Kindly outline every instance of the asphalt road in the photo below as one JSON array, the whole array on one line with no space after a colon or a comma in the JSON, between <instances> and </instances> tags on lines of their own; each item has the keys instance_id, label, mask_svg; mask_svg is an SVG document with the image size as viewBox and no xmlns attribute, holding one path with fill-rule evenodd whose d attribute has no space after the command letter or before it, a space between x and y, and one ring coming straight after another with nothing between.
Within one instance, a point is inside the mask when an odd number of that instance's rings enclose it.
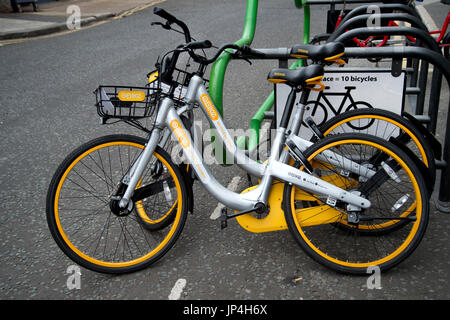
<instances>
[{"instance_id":1,"label":"asphalt road","mask_svg":"<svg viewBox=\"0 0 450 320\"><path fill-rule=\"evenodd\" d=\"M142 271L122 276L110 276L81 269L81 289L68 290L66 269L73 264L60 250L51 237L45 220L45 197L50 180L58 165L72 149L98 136L114 133L140 133L123 125L99 126L92 91L100 84L145 84L147 71L151 71L158 55L182 42L181 36L149 25L155 19L150 8L128 17L66 35L24 42L0 47L0 146L0 196L2 213L0 217L0 299L167 299L179 278L187 280L179 299L449 299L450 239L450 217L433 209L427 233L419 248L403 263L381 277L382 290L371 290L366 287L367 277L356 277L337 274L315 263L296 244L288 231L259 234L248 233L232 220L227 229L220 231L219 222L209 219L218 203L199 186L195 186L195 213L189 216L183 232L177 243L161 261ZM245 0L185 0L181 1L169 0L159 5L187 23L196 39L209 39L216 45L235 41L241 37ZM230 128L248 128L250 119L272 88L265 78L270 69L277 66L277 62L256 62L251 66L244 62L232 62L225 83L225 121ZM294 7L293 1L260 0L258 26L253 45L257 47L279 47L300 42L302 13ZM212 166L221 184L227 185L233 177L242 174L241 169ZM324 9L313 8L312 35L324 31ZM246 186L243 179L238 189L243 190Z\"/></svg>"}]
</instances>

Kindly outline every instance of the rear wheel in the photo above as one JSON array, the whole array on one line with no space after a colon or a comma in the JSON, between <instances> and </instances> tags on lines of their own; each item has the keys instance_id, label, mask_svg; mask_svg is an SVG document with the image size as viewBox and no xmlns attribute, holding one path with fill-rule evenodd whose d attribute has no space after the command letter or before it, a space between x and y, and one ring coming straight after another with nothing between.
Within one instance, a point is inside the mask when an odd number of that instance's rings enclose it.
<instances>
[{"instance_id":1,"label":"rear wheel","mask_svg":"<svg viewBox=\"0 0 450 320\"><path fill-rule=\"evenodd\" d=\"M97 272L114 273L123 273L136 271L148 266L161 258L175 243L183 228L187 213L187 190L181 173L164 150L157 147L139 183L136 192L141 188L147 188L145 197L123 210L117 204L127 187L122 183L123 178L144 149L146 140L138 137L125 135L110 135L93 140L78 148L67 157L57 170L50 184L47 196L47 221L52 235L58 245L67 256L80 265ZM153 222L168 212L176 212L172 220L156 230L150 231L143 226L142 219L144 215Z\"/></svg>"},{"instance_id":2,"label":"rear wheel","mask_svg":"<svg viewBox=\"0 0 450 320\"><path fill-rule=\"evenodd\" d=\"M316 261L339 272L358 274L366 274L368 266L379 266L381 270L386 270L399 264L413 252L423 237L428 221L429 207L427 190L421 173L412 160L401 150L393 144L373 136L361 134L344 134L324 138L307 149L304 154L313 167L315 175L350 192L359 193L371 202L371 207L357 211L336 199L336 204L330 204L330 199L301 190L294 186L286 184L284 192L284 207L286 222L291 233L302 249ZM361 165L364 170L357 172L349 172L345 166L335 155L351 160ZM395 225L399 221L407 222L400 228L392 228L388 233L386 228ZM315 200L317 206L305 208L304 201ZM330 157L330 152L334 153L334 163Z\"/></svg>"},{"instance_id":3,"label":"rear wheel","mask_svg":"<svg viewBox=\"0 0 450 320\"><path fill-rule=\"evenodd\" d=\"M412 123L398 114L385 110L374 108L367 109L363 108L339 114L328 121L319 128L325 136L346 133L359 133L370 134L386 140L393 138L397 139L415 154L425 165L428 168L431 179L431 184L434 185L436 174L436 166L434 153L428 141Z\"/></svg>"}]
</instances>

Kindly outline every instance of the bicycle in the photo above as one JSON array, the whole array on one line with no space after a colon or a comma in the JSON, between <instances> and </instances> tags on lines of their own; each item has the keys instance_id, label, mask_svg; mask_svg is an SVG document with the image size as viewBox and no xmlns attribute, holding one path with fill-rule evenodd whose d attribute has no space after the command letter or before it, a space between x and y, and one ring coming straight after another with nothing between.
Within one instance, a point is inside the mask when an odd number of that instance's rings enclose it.
<instances>
[{"instance_id":1,"label":"bicycle","mask_svg":"<svg viewBox=\"0 0 450 320\"><path fill-rule=\"evenodd\" d=\"M203 76L207 65L215 61L224 50L233 50L233 56L241 59L264 54L249 47L227 44L220 47L211 59L197 54L195 50L211 48L211 41L192 41L187 25L162 9L156 7L154 13L165 19L167 24L176 24L183 29L186 42L165 54L158 66L159 80L171 86L167 94L159 87L147 93L137 90L123 90L110 92L110 96L117 96L121 102L113 103L101 86L96 92L98 113L104 117L121 120L134 125L135 121L152 114L156 117L147 139L126 135L113 135L97 138L79 147L66 158L56 172L50 184L47 196L47 220L52 236L62 251L75 262L94 271L108 273L123 273L137 271L150 265L163 257L179 237L186 219L189 187L180 171L160 145L167 131L175 136L197 178L212 196L236 212L229 214L226 208L222 211L221 226L226 227L229 218L250 218L253 213L267 216L255 222L248 221L246 227L261 227L262 223L266 231L280 230L280 224L285 224L301 247L315 260L336 271L355 274L366 274L367 267L377 265L384 271L396 266L413 252L421 240L426 229L429 211L427 190L422 173L402 148L379 138L363 134L345 134L327 137L314 144L297 136L302 121L305 104L312 89L319 85L323 75L323 66L316 64L298 70L274 69L269 73L268 80L273 83L285 83L292 88L267 163L262 164L250 158L236 146L205 88ZM259 184L239 194L231 191L220 185L205 165L202 158L181 118L184 113L192 111L196 106L200 108L238 165L247 172L261 179ZM186 94L180 99L173 94L180 83L174 75L179 54L187 52L198 65L198 70L192 74L184 73L183 84L187 83ZM151 231L144 228L138 210L144 211L147 216L161 207L163 213L172 208L177 212L170 224L159 230ZM382 233L360 239L361 231L379 225L378 221L408 221L393 237L391 229L387 240ZM327 56L331 58L343 52L343 47L336 44ZM319 205L298 209L301 202L313 199ZM285 199L280 209L273 196ZM301 104L294 106L296 95L301 92ZM292 166L288 165L291 158L295 160Z\"/></svg>"}]
</instances>

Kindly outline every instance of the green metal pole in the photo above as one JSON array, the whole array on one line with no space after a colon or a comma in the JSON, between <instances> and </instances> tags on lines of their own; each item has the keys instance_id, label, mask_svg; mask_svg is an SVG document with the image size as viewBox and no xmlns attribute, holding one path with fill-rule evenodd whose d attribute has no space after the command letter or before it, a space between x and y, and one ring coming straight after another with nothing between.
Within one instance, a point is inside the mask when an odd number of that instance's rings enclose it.
<instances>
[{"instance_id":1,"label":"green metal pole","mask_svg":"<svg viewBox=\"0 0 450 320\"><path fill-rule=\"evenodd\" d=\"M223 115L223 90L225 73L228 64L231 59L231 55L225 51L212 66L210 76L209 89L209 93L216 107L221 115ZM253 40L256 28L257 13L258 7L258 0L247 0L247 2L244 29L241 39L234 43L238 45L250 45Z\"/></svg>"},{"instance_id":2,"label":"green metal pole","mask_svg":"<svg viewBox=\"0 0 450 320\"><path fill-rule=\"evenodd\" d=\"M209 93L219 113L223 116L223 92L225 73L231 57L229 53L224 52L218 60L213 65L211 69L209 87ZM248 143L246 137L242 136L237 139L237 146L242 149L254 150L259 144L259 133L262 122L264 118L264 112L269 110L273 107L274 101L274 92L272 92L256 113L250 122L250 133ZM255 34L257 17L258 4L258 0L247 0L244 28L241 39L234 43L241 45L251 45ZM307 0L294 0L295 4L297 8L304 8L304 26L303 43L309 43L310 33L310 10L308 5L304 5ZM302 65L302 60L298 60L289 67L294 69ZM212 142L216 138L212 135Z\"/></svg>"},{"instance_id":3,"label":"green metal pole","mask_svg":"<svg viewBox=\"0 0 450 320\"><path fill-rule=\"evenodd\" d=\"M231 55L224 51L212 66L210 75L209 88L209 93L219 113L223 116L223 91L225 74L228 64L231 59ZM258 0L247 0L244 28L241 39L235 42L238 45L250 45L253 40L256 28L258 4ZM226 153L224 148L222 154L224 159L217 159L221 163L226 163ZM215 137L212 133L211 140L213 144L215 140ZM213 150L217 150L214 147Z\"/></svg>"},{"instance_id":4,"label":"green metal pole","mask_svg":"<svg viewBox=\"0 0 450 320\"><path fill-rule=\"evenodd\" d=\"M275 97L274 96L274 92L271 93L251 120L250 123L250 133L247 142L247 138L242 136L237 139L237 143L238 147L242 149L246 149L252 152L259 145L259 141L261 124L264 119L264 112L269 111L273 106ZM306 4L306 0L294 0L295 4L297 8L303 8L304 12L303 37L302 43L306 44L309 43L310 37L310 6ZM300 66L303 66L303 60L296 60L290 67L290 69L294 69Z\"/></svg>"},{"instance_id":5,"label":"green metal pole","mask_svg":"<svg viewBox=\"0 0 450 320\"><path fill-rule=\"evenodd\" d=\"M310 7L309 5L305 5L303 8L304 12L304 21L303 40L303 44L305 44L309 43L310 39ZM302 0L305 2L306 2L306 0Z\"/></svg>"}]
</instances>

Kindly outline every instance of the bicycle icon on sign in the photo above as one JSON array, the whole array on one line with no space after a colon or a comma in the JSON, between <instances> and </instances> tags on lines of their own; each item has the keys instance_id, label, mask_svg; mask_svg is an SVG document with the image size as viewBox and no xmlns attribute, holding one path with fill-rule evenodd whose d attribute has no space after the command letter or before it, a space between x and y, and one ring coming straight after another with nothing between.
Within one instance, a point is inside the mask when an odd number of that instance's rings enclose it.
<instances>
[{"instance_id":1,"label":"bicycle icon on sign","mask_svg":"<svg viewBox=\"0 0 450 320\"><path fill-rule=\"evenodd\" d=\"M309 116L313 118L317 126L324 124L328 118L328 110L331 110L334 114L334 116L340 114L343 110L348 101L351 101L344 110L347 111L364 108L373 108L370 104L364 101L355 101L352 96L351 91L357 88L354 86L345 86L346 92L327 92L325 91L331 88L327 86L324 90L319 92L318 96L316 101L308 101L305 106L305 119ZM328 96L343 96L343 99L337 111L333 106L333 104L329 101ZM362 130L366 129L372 125L373 120L368 123L362 126L356 126L350 123L347 124L352 128L356 130ZM325 103L327 107L323 104ZM320 102L323 101L324 103Z\"/></svg>"}]
</instances>

